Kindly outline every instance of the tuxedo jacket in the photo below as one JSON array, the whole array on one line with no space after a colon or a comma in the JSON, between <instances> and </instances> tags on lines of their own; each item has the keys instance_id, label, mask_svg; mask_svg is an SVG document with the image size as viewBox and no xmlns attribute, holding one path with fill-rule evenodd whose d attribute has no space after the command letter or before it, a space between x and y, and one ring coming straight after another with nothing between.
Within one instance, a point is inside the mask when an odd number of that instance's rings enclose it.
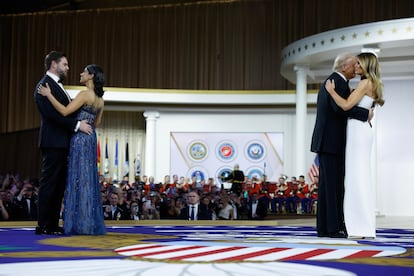
<instances>
[{"instance_id":1,"label":"tuxedo jacket","mask_svg":"<svg viewBox=\"0 0 414 276\"><path fill-rule=\"evenodd\" d=\"M251 219L263 219L267 214L267 209L268 209L265 201L261 198L260 198L257 200L256 215L259 217L253 218L253 212L252 214L253 209L252 207L253 203L251 200L248 204L248 218Z\"/></svg>"},{"instance_id":2,"label":"tuxedo jacket","mask_svg":"<svg viewBox=\"0 0 414 276\"><path fill-rule=\"evenodd\" d=\"M35 198L34 197L30 198L29 202L30 206L30 211L29 208L28 203L25 197L23 197L20 201L16 199L15 200L16 211L15 215L18 220L36 220L37 218L37 203Z\"/></svg>"},{"instance_id":3,"label":"tuxedo jacket","mask_svg":"<svg viewBox=\"0 0 414 276\"><path fill-rule=\"evenodd\" d=\"M113 214L112 211L106 212L105 207L103 207L104 219L107 220L122 220L127 219L127 215L125 210L118 204Z\"/></svg>"},{"instance_id":4,"label":"tuxedo jacket","mask_svg":"<svg viewBox=\"0 0 414 276\"><path fill-rule=\"evenodd\" d=\"M57 111L46 97L38 93L38 89L40 85L46 86L46 83L48 83L52 93L57 100L65 106L69 104L69 100L62 88L49 76L45 75L37 84L34 93L35 102L41 115L41 124L39 134L39 147L44 148L65 148L69 147L69 141L76 127L77 121L76 116L76 112L66 117L62 115Z\"/></svg>"},{"instance_id":5,"label":"tuxedo jacket","mask_svg":"<svg viewBox=\"0 0 414 276\"><path fill-rule=\"evenodd\" d=\"M211 220L212 218L212 213L210 209L206 205L202 204L198 204L197 219L198 220ZM190 208L191 207L187 206L183 208L182 207L180 214L180 219L189 220L190 220Z\"/></svg>"},{"instance_id":6,"label":"tuxedo jacket","mask_svg":"<svg viewBox=\"0 0 414 276\"><path fill-rule=\"evenodd\" d=\"M325 88L325 81L320 88L317 99L317 114L311 145L311 151L317 153L321 152L335 154L345 154L347 117L349 117L363 121L367 121L369 112L369 110L356 106L347 111L343 111L335 102ZM342 97L346 99L350 94L349 84L337 73L335 72L328 77L329 80L334 80L336 92Z\"/></svg>"}]
</instances>

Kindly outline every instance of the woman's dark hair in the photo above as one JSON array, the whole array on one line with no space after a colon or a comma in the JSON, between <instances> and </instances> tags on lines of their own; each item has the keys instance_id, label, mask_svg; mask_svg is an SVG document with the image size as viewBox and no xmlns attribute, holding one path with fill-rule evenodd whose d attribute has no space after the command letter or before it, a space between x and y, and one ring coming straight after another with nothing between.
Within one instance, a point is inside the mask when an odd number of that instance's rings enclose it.
<instances>
[{"instance_id":1,"label":"woman's dark hair","mask_svg":"<svg viewBox=\"0 0 414 276\"><path fill-rule=\"evenodd\" d=\"M101 97L104 95L104 91L103 88L105 79L104 74L104 73L101 67L95 64L91 64L86 66L86 68L89 73L94 75L93 79L94 85L94 90L95 94L99 97Z\"/></svg>"}]
</instances>

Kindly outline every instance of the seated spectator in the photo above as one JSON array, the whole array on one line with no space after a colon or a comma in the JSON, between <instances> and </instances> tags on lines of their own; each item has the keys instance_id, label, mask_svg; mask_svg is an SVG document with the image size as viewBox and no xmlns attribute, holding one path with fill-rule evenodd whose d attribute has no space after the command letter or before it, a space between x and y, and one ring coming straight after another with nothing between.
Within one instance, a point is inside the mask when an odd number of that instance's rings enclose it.
<instances>
[{"instance_id":1,"label":"seated spectator","mask_svg":"<svg viewBox=\"0 0 414 276\"><path fill-rule=\"evenodd\" d=\"M165 194L166 194L168 198L173 198L177 196L178 196L178 190L176 185L178 184L175 183L169 183L171 184L167 184L167 188L165 192Z\"/></svg>"},{"instance_id":2,"label":"seated spectator","mask_svg":"<svg viewBox=\"0 0 414 276\"><path fill-rule=\"evenodd\" d=\"M104 204L106 205L103 206L104 218L106 220L122 220L129 219L129 218L126 212L121 206L119 203L119 197L118 193L115 192L111 192L108 197L108 201L109 205Z\"/></svg>"},{"instance_id":3,"label":"seated spectator","mask_svg":"<svg viewBox=\"0 0 414 276\"><path fill-rule=\"evenodd\" d=\"M191 191L186 194L186 205L183 209L182 207L180 214L180 218L186 220L210 220L212 219L212 215L211 211L208 206L204 205L205 204L200 204L200 198L199 194L195 191Z\"/></svg>"},{"instance_id":4,"label":"seated spectator","mask_svg":"<svg viewBox=\"0 0 414 276\"><path fill-rule=\"evenodd\" d=\"M182 202L180 198L168 198L166 203L167 205L166 213L164 217L160 217L162 218L169 219L177 219L179 218L182 206L180 203L177 204L177 202Z\"/></svg>"},{"instance_id":5,"label":"seated spectator","mask_svg":"<svg viewBox=\"0 0 414 276\"><path fill-rule=\"evenodd\" d=\"M136 175L135 178L135 182L132 183L131 186L134 190L139 191L141 194L144 190L144 186L146 185L147 180L147 176L145 174L142 179L140 175Z\"/></svg>"},{"instance_id":6,"label":"seated spectator","mask_svg":"<svg viewBox=\"0 0 414 276\"><path fill-rule=\"evenodd\" d=\"M0 193L0 199L2 200L2 204L5 209L4 210L3 209L4 215L6 211L8 215L8 220L16 220L16 216L14 215L17 211L18 208L17 207L13 201L14 201L14 197L13 193L9 190L1 190ZM3 216L3 218L4 220L6 216Z\"/></svg>"},{"instance_id":7,"label":"seated spectator","mask_svg":"<svg viewBox=\"0 0 414 276\"><path fill-rule=\"evenodd\" d=\"M161 184L161 188L157 191L161 193L166 192L169 187L171 183L171 179L169 175L165 175L164 178L163 182Z\"/></svg>"},{"instance_id":8,"label":"seated spectator","mask_svg":"<svg viewBox=\"0 0 414 276\"><path fill-rule=\"evenodd\" d=\"M310 213L309 206L311 199L310 200L309 185L305 182L305 178L302 174L298 179L299 184L298 185L298 189L296 193L298 200L296 203L297 213L300 214L305 214Z\"/></svg>"},{"instance_id":9,"label":"seated spectator","mask_svg":"<svg viewBox=\"0 0 414 276\"><path fill-rule=\"evenodd\" d=\"M139 203L140 202L135 201L131 201L130 204L130 218L128 219L135 220L140 220L141 216L141 209Z\"/></svg>"},{"instance_id":10,"label":"seated spectator","mask_svg":"<svg viewBox=\"0 0 414 276\"><path fill-rule=\"evenodd\" d=\"M124 210L129 210L129 209L131 194L134 191L123 190L120 188L118 189L117 189L119 196L119 203Z\"/></svg>"},{"instance_id":11,"label":"seated spectator","mask_svg":"<svg viewBox=\"0 0 414 276\"><path fill-rule=\"evenodd\" d=\"M189 186L188 188L188 183L186 182L184 177L182 175L179 179L179 180L176 186L177 186L177 190L178 196L182 196L183 194L187 193Z\"/></svg>"},{"instance_id":12,"label":"seated spectator","mask_svg":"<svg viewBox=\"0 0 414 276\"><path fill-rule=\"evenodd\" d=\"M298 186L298 182L296 178L297 177L291 177L291 181L289 181L287 182L288 190L286 191L285 202L285 207L286 213L296 213L296 202L299 200L296 194L297 192Z\"/></svg>"},{"instance_id":13,"label":"seated spectator","mask_svg":"<svg viewBox=\"0 0 414 276\"><path fill-rule=\"evenodd\" d=\"M3 202L3 197L4 199L3 193L6 193L3 191L1 191L0 202L0 221L10 220L9 219L9 214L7 209Z\"/></svg>"},{"instance_id":14,"label":"seated spectator","mask_svg":"<svg viewBox=\"0 0 414 276\"><path fill-rule=\"evenodd\" d=\"M242 217L243 210L242 209L242 204L239 196L235 193L231 193L230 196L229 204L233 207L233 219L241 219Z\"/></svg>"},{"instance_id":15,"label":"seated spectator","mask_svg":"<svg viewBox=\"0 0 414 276\"><path fill-rule=\"evenodd\" d=\"M207 207L212 215L212 220L216 220L217 218L217 205L213 202L211 198L212 194L210 193L206 195L201 196L200 205L202 205L207 206Z\"/></svg>"},{"instance_id":16,"label":"seated spectator","mask_svg":"<svg viewBox=\"0 0 414 276\"><path fill-rule=\"evenodd\" d=\"M14 201L16 208L15 215L15 219L20 220L27 220L31 221L33 220L37 220L37 194L33 186L30 182L26 182L23 187L20 191L16 197L15 195Z\"/></svg>"},{"instance_id":17,"label":"seated spectator","mask_svg":"<svg viewBox=\"0 0 414 276\"><path fill-rule=\"evenodd\" d=\"M253 177L251 181L252 185L251 183L251 194L257 193L258 194L259 194L262 188L262 186L261 182L258 178L254 177Z\"/></svg>"},{"instance_id":18,"label":"seated spectator","mask_svg":"<svg viewBox=\"0 0 414 276\"><path fill-rule=\"evenodd\" d=\"M211 177L209 178L208 178L207 182L205 182L203 183L202 192L203 194L207 194L210 193L215 185L214 180L215 179Z\"/></svg>"},{"instance_id":19,"label":"seated spectator","mask_svg":"<svg viewBox=\"0 0 414 276\"><path fill-rule=\"evenodd\" d=\"M271 201L271 208L273 213L283 213L283 211L287 194L289 192L287 184L285 182L285 178L281 176L280 178L279 176L279 182L273 198Z\"/></svg>"},{"instance_id":20,"label":"seated spectator","mask_svg":"<svg viewBox=\"0 0 414 276\"><path fill-rule=\"evenodd\" d=\"M160 218L160 208L161 196L157 193L151 192L148 198L147 196L143 202L142 209L142 214L143 214L142 218L145 220L159 220Z\"/></svg>"},{"instance_id":21,"label":"seated spectator","mask_svg":"<svg viewBox=\"0 0 414 276\"><path fill-rule=\"evenodd\" d=\"M259 195L255 192L250 199L248 206L248 218L251 219L262 219L267 216L267 208L266 204L264 200L259 198Z\"/></svg>"},{"instance_id":22,"label":"seated spectator","mask_svg":"<svg viewBox=\"0 0 414 276\"><path fill-rule=\"evenodd\" d=\"M267 191L269 195L270 198L273 198L275 196L277 188L278 188L278 186L276 182L268 182L267 189L268 187Z\"/></svg>"},{"instance_id":23,"label":"seated spectator","mask_svg":"<svg viewBox=\"0 0 414 276\"><path fill-rule=\"evenodd\" d=\"M160 185L155 183L155 179L152 175L151 177L150 175L148 184L149 188L148 186L149 189L148 190L146 189L147 192L146 195L149 195L150 192L159 192L160 186Z\"/></svg>"},{"instance_id":24,"label":"seated spectator","mask_svg":"<svg viewBox=\"0 0 414 276\"><path fill-rule=\"evenodd\" d=\"M310 205L311 213L316 214L317 209L318 191L318 180L319 180L318 176L313 176L313 182L310 186L310 199L311 197Z\"/></svg>"},{"instance_id":25,"label":"seated spectator","mask_svg":"<svg viewBox=\"0 0 414 276\"><path fill-rule=\"evenodd\" d=\"M222 197L219 204L218 213L217 215L219 220L233 220L234 215L233 210L233 208L231 204L229 204L229 197L227 196L223 196L225 197Z\"/></svg>"}]
</instances>

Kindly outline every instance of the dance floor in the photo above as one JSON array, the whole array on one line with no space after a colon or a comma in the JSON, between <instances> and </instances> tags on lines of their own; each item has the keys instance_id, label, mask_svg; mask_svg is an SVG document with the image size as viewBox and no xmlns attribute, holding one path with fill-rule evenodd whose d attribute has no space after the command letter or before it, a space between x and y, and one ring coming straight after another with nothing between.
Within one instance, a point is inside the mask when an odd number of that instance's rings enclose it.
<instances>
[{"instance_id":1,"label":"dance floor","mask_svg":"<svg viewBox=\"0 0 414 276\"><path fill-rule=\"evenodd\" d=\"M104 236L60 236L34 235L34 222L0 223L0 275L138 275L163 275L167 276L184 275L192 276L199 275L219 276L224 275L346 275L414 275L414 228L400 227L378 227L377 238L369 240L363 239L358 240L321 238L316 237L314 218L300 220L232 221L207 221L203 222L171 221L147 221L112 223L107 225L108 234Z\"/></svg>"}]
</instances>

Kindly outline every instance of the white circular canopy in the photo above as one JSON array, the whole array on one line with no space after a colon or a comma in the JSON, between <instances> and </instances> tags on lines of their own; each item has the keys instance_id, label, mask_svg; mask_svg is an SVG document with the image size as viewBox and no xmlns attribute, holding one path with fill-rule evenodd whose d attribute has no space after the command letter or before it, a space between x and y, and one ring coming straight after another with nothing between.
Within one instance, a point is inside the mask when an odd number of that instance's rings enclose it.
<instances>
[{"instance_id":1,"label":"white circular canopy","mask_svg":"<svg viewBox=\"0 0 414 276\"><path fill-rule=\"evenodd\" d=\"M292 83L296 83L296 77L295 66L300 66L306 68L308 83L321 83L332 71L333 59L339 54L345 52L349 52L355 54L365 51L375 52L378 55L381 67L382 79L410 79L414 78L414 18L408 18L406 19L393 20L357 25L325 32L299 40L289 45L282 50L282 56L281 75Z\"/></svg>"}]
</instances>

